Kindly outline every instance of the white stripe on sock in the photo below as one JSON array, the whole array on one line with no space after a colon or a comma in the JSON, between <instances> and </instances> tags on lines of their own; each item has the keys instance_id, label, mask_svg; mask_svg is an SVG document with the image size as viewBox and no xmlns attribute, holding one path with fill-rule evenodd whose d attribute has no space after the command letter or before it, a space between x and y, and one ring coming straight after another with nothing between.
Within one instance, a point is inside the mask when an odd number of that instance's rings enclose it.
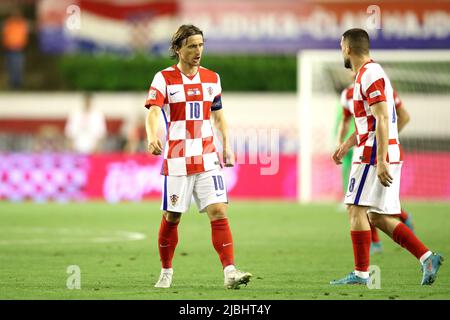
<instances>
[{"instance_id":1,"label":"white stripe on sock","mask_svg":"<svg viewBox=\"0 0 450 320\"><path fill-rule=\"evenodd\" d=\"M162 272L164 273L168 273L173 274L173 269L171 268L162 268Z\"/></svg>"},{"instance_id":2,"label":"white stripe on sock","mask_svg":"<svg viewBox=\"0 0 450 320\"><path fill-rule=\"evenodd\" d=\"M363 272L364 271L359 271L355 270L355 275L356 275L361 278L366 279L370 278L369 277L369 271Z\"/></svg>"},{"instance_id":3,"label":"white stripe on sock","mask_svg":"<svg viewBox=\"0 0 450 320\"><path fill-rule=\"evenodd\" d=\"M229 265L225 267L223 271L224 271L224 275L225 274L230 271L232 271L236 269L234 265Z\"/></svg>"},{"instance_id":4,"label":"white stripe on sock","mask_svg":"<svg viewBox=\"0 0 450 320\"><path fill-rule=\"evenodd\" d=\"M420 261L423 266L425 260L432 255L432 252L430 251L428 251L420 257Z\"/></svg>"}]
</instances>

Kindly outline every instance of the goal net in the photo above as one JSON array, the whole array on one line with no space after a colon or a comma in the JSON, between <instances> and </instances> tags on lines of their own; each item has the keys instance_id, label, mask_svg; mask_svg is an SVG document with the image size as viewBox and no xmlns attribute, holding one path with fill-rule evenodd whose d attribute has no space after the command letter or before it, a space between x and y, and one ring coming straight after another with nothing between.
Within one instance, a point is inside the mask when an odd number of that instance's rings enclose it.
<instances>
[{"instance_id":1,"label":"goal net","mask_svg":"<svg viewBox=\"0 0 450 320\"><path fill-rule=\"evenodd\" d=\"M402 171L401 198L415 200L439 200L450 201L450 50L372 50L371 55L374 60L382 65L410 116L410 121L400 134L400 142L404 149L405 161ZM337 136L337 118L342 111L339 103L341 91L351 83L350 72L344 68L340 50L305 50L298 53L298 103L297 101L300 147L298 153L298 199L302 202L343 199L343 176L341 168L332 162L331 155L336 146Z\"/></svg>"}]
</instances>

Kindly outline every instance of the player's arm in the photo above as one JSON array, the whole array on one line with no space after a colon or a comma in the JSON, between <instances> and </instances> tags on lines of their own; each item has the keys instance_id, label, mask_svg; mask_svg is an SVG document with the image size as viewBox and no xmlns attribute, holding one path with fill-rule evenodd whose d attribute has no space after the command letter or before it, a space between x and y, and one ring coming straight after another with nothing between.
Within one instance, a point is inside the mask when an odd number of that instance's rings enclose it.
<instances>
[{"instance_id":1,"label":"player's arm","mask_svg":"<svg viewBox=\"0 0 450 320\"><path fill-rule=\"evenodd\" d=\"M226 119L224 113L223 109L218 109L220 110L212 111L212 117L214 121L214 125L219 132L222 138L223 154L223 160L226 167L230 167L234 166L234 154L229 144L228 133L228 128Z\"/></svg>"},{"instance_id":2,"label":"player's arm","mask_svg":"<svg viewBox=\"0 0 450 320\"><path fill-rule=\"evenodd\" d=\"M152 105L149 109L146 119L146 129L148 144L148 151L154 155L161 155L163 147L161 142L157 135L159 120L161 109L159 106Z\"/></svg>"},{"instance_id":3,"label":"player's arm","mask_svg":"<svg viewBox=\"0 0 450 320\"><path fill-rule=\"evenodd\" d=\"M400 133L407 124L408 124L410 120L410 116L406 109L403 106L396 109L397 116L397 120L398 132Z\"/></svg>"},{"instance_id":4,"label":"player's arm","mask_svg":"<svg viewBox=\"0 0 450 320\"><path fill-rule=\"evenodd\" d=\"M377 144L376 142L377 170L377 175L382 185L386 187L390 186L393 180L393 179L389 172L389 165L387 161L388 148L389 138L389 124L388 107L386 101L381 101L371 105L372 114L373 114L376 120L376 136Z\"/></svg>"},{"instance_id":5,"label":"player's arm","mask_svg":"<svg viewBox=\"0 0 450 320\"><path fill-rule=\"evenodd\" d=\"M337 164L342 164L342 161L343 157L347 154L350 149L357 144L357 134L355 131L349 138L337 147L332 156L333 161Z\"/></svg>"},{"instance_id":6,"label":"player's arm","mask_svg":"<svg viewBox=\"0 0 450 320\"><path fill-rule=\"evenodd\" d=\"M395 89L394 88L393 92L395 107L396 112L397 116L397 127L399 134L401 131L406 125L410 120L410 118L409 114L405 108L403 103Z\"/></svg>"},{"instance_id":7,"label":"player's arm","mask_svg":"<svg viewBox=\"0 0 450 320\"><path fill-rule=\"evenodd\" d=\"M351 117L346 117L348 116L343 115L339 123L338 128L338 140L337 142L339 147L344 141L346 136L349 131L351 119Z\"/></svg>"}]
</instances>

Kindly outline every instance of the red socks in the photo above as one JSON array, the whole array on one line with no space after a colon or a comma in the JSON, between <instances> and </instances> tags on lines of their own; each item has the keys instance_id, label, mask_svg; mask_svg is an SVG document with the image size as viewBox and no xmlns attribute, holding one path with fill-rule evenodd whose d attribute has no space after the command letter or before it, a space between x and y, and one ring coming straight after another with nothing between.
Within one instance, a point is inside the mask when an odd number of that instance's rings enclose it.
<instances>
[{"instance_id":1,"label":"red socks","mask_svg":"<svg viewBox=\"0 0 450 320\"><path fill-rule=\"evenodd\" d=\"M224 268L229 265L234 265L233 241L227 218L211 222L213 246L219 255L220 260ZM172 268L172 262L176 246L178 242L178 233L177 231L178 223L173 223L168 221L163 217L160 226L158 240L159 253L162 264L162 268Z\"/></svg>"},{"instance_id":2,"label":"red socks","mask_svg":"<svg viewBox=\"0 0 450 320\"><path fill-rule=\"evenodd\" d=\"M355 266L355 270L365 272L369 271L369 265L370 249L371 239L372 241L371 231L351 231L351 236L353 247Z\"/></svg>"},{"instance_id":3,"label":"red socks","mask_svg":"<svg viewBox=\"0 0 450 320\"><path fill-rule=\"evenodd\" d=\"M408 219L408 215L402 208L400 215L398 215L398 216L403 223Z\"/></svg>"},{"instance_id":4,"label":"red socks","mask_svg":"<svg viewBox=\"0 0 450 320\"><path fill-rule=\"evenodd\" d=\"M394 230L392 238L397 243L408 250L411 253L419 260L428 250L424 245L414 234L406 225L400 222Z\"/></svg>"},{"instance_id":5,"label":"red socks","mask_svg":"<svg viewBox=\"0 0 450 320\"><path fill-rule=\"evenodd\" d=\"M219 255L220 260L224 268L229 265L234 265L233 241L227 218L218 220L211 221L212 235L212 242L215 249Z\"/></svg>"},{"instance_id":6,"label":"red socks","mask_svg":"<svg viewBox=\"0 0 450 320\"><path fill-rule=\"evenodd\" d=\"M371 236L372 242L376 243L380 242L378 234L378 231L376 227L375 227L371 224L370 223L371 232Z\"/></svg>"},{"instance_id":7,"label":"red socks","mask_svg":"<svg viewBox=\"0 0 450 320\"><path fill-rule=\"evenodd\" d=\"M159 253L162 264L162 268L172 268L172 261L177 243L178 243L178 234L177 229L178 223L168 222L163 215L159 231L158 241Z\"/></svg>"}]
</instances>

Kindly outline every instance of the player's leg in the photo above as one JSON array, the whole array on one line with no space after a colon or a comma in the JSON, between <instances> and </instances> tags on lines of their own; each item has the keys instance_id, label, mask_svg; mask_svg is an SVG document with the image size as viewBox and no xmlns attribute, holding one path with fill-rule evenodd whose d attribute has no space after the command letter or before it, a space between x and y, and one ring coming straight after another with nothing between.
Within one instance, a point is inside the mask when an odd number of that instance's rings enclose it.
<instances>
[{"instance_id":1,"label":"player's leg","mask_svg":"<svg viewBox=\"0 0 450 320\"><path fill-rule=\"evenodd\" d=\"M379 238L378 230L374 225L370 224L371 232L371 238L370 255L383 252L382 251L382 246L381 242Z\"/></svg>"},{"instance_id":2,"label":"player's leg","mask_svg":"<svg viewBox=\"0 0 450 320\"><path fill-rule=\"evenodd\" d=\"M371 237L370 224L367 215L367 207L355 205L350 205L348 209L350 221L351 236L353 247L355 266L355 274L362 278L367 279L369 275L369 262Z\"/></svg>"},{"instance_id":3,"label":"player's leg","mask_svg":"<svg viewBox=\"0 0 450 320\"><path fill-rule=\"evenodd\" d=\"M219 170L213 170L198 175L194 188L193 195L200 212L206 212L210 220L211 226L211 233L212 243L219 256L224 272L225 286L230 289L238 289L241 284L247 284L252 275L249 273L237 270L234 264L234 245L232 235L227 216L227 201L228 203L224 174Z\"/></svg>"},{"instance_id":4,"label":"player's leg","mask_svg":"<svg viewBox=\"0 0 450 320\"><path fill-rule=\"evenodd\" d=\"M334 280L329 283L334 284L366 284L369 277L369 271L371 235L370 224L367 215L367 209L366 204L371 196L367 194L367 189L370 189L372 184L374 183L369 174L370 170L374 171L373 166L360 164L353 164L349 176L349 182L347 191L345 197L344 203L348 205L348 210L350 222L351 238L353 247L355 266L355 270L341 280Z\"/></svg>"},{"instance_id":5,"label":"player's leg","mask_svg":"<svg viewBox=\"0 0 450 320\"><path fill-rule=\"evenodd\" d=\"M367 215L367 207L356 205L349 205L348 210L350 222L351 237L353 248L355 269L349 275L339 280L334 280L329 283L334 285L345 284L367 284L369 277L370 253L371 234L369 221Z\"/></svg>"},{"instance_id":6,"label":"player's leg","mask_svg":"<svg viewBox=\"0 0 450 320\"><path fill-rule=\"evenodd\" d=\"M227 216L226 217L227 204L223 203L214 203L216 204L211 204L206 207L206 211L209 218L210 219L212 243L218 255L224 269L230 266L234 266L234 252L232 235Z\"/></svg>"},{"instance_id":7,"label":"player's leg","mask_svg":"<svg viewBox=\"0 0 450 320\"><path fill-rule=\"evenodd\" d=\"M381 230L394 240L398 244L405 248L419 260L423 267L423 271L422 284L429 284L433 283L440 265L442 261L442 257L438 254L433 254L414 234L409 228L396 217L401 210L399 195L400 191L401 164L390 165L390 173L393 178L393 183L387 188L378 183L373 186L372 194L375 195L374 199L376 199L369 211L369 218L372 224Z\"/></svg>"},{"instance_id":8,"label":"player's leg","mask_svg":"<svg viewBox=\"0 0 450 320\"><path fill-rule=\"evenodd\" d=\"M400 215L398 217L400 220L402 222L409 228L414 232L414 225L412 220L412 216L411 214L407 212L402 208L401 211Z\"/></svg>"},{"instance_id":9,"label":"player's leg","mask_svg":"<svg viewBox=\"0 0 450 320\"><path fill-rule=\"evenodd\" d=\"M423 276L421 284L433 284L440 266L442 264L443 258L440 254L433 253L424 245L406 225L393 216L371 212L369 215L371 223L387 234L390 237L401 246L405 248L419 260L422 266Z\"/></svg>"},{"instance_id":10,"label":"player's leg","mask_svg":"<svg viewBox=\"0 0 450 320\"><path fill-rule=\"evenodd\" d=\"M212 243L219 256L221 262L224 268L234 264L233 241L231 232L226 214L227 210L227 201L228 203L224 174L219 170L213 170L198 175L194 188L193 195L200 212L206 212L210 220L212 235Z\"/></svg>"},{"instance_id":11,"label":"player's leg","mask_svg":"<svg viewBox=\"0 0 450 320\"><path fill-rule=\"evenodd\" d=\"M215 249L219 256L224 272L224 284L227 289L239 289L240 285L247 284L252 276L250 273L236 269L234 262L234 245L232 235L227 216L226 215L227 204L223 203L218 203L214 204L211 204L207 206L206 210L211 223L212 242Z\"/></svg>"},{"instance_id":12,"label":"player's leg","mask_svg":"<svg viewBox=\"0 0 450 320\"><path fill-rule=\"evenodd\" d=\"M164 179L162 194L162 201L161 208L163 212L162 218L158 234L158 249L162 267L159 279L155 285L158 288L168 288L171 286L173 274L172 262L178 241L178 225L180 221L182 213L188 210L192 193L192 183L188 177L184 176L177 177L165 176Z\"/></svg>"},{"instance_id":13,"label":"player's leg","mask_svg":"<svg viewBox=\"0 0 450 320\"><path fill-rule=\"evenodd\" d=\"M164 211L161 222L158 235L158 247L160 259L162 266L161 270L160 277L154 287L161 288L168 288L171 286L173 274L172 262L175 251L178 241L178 225L181 217L181 213L174 212Z\"/></svg>"}]
</instances>

